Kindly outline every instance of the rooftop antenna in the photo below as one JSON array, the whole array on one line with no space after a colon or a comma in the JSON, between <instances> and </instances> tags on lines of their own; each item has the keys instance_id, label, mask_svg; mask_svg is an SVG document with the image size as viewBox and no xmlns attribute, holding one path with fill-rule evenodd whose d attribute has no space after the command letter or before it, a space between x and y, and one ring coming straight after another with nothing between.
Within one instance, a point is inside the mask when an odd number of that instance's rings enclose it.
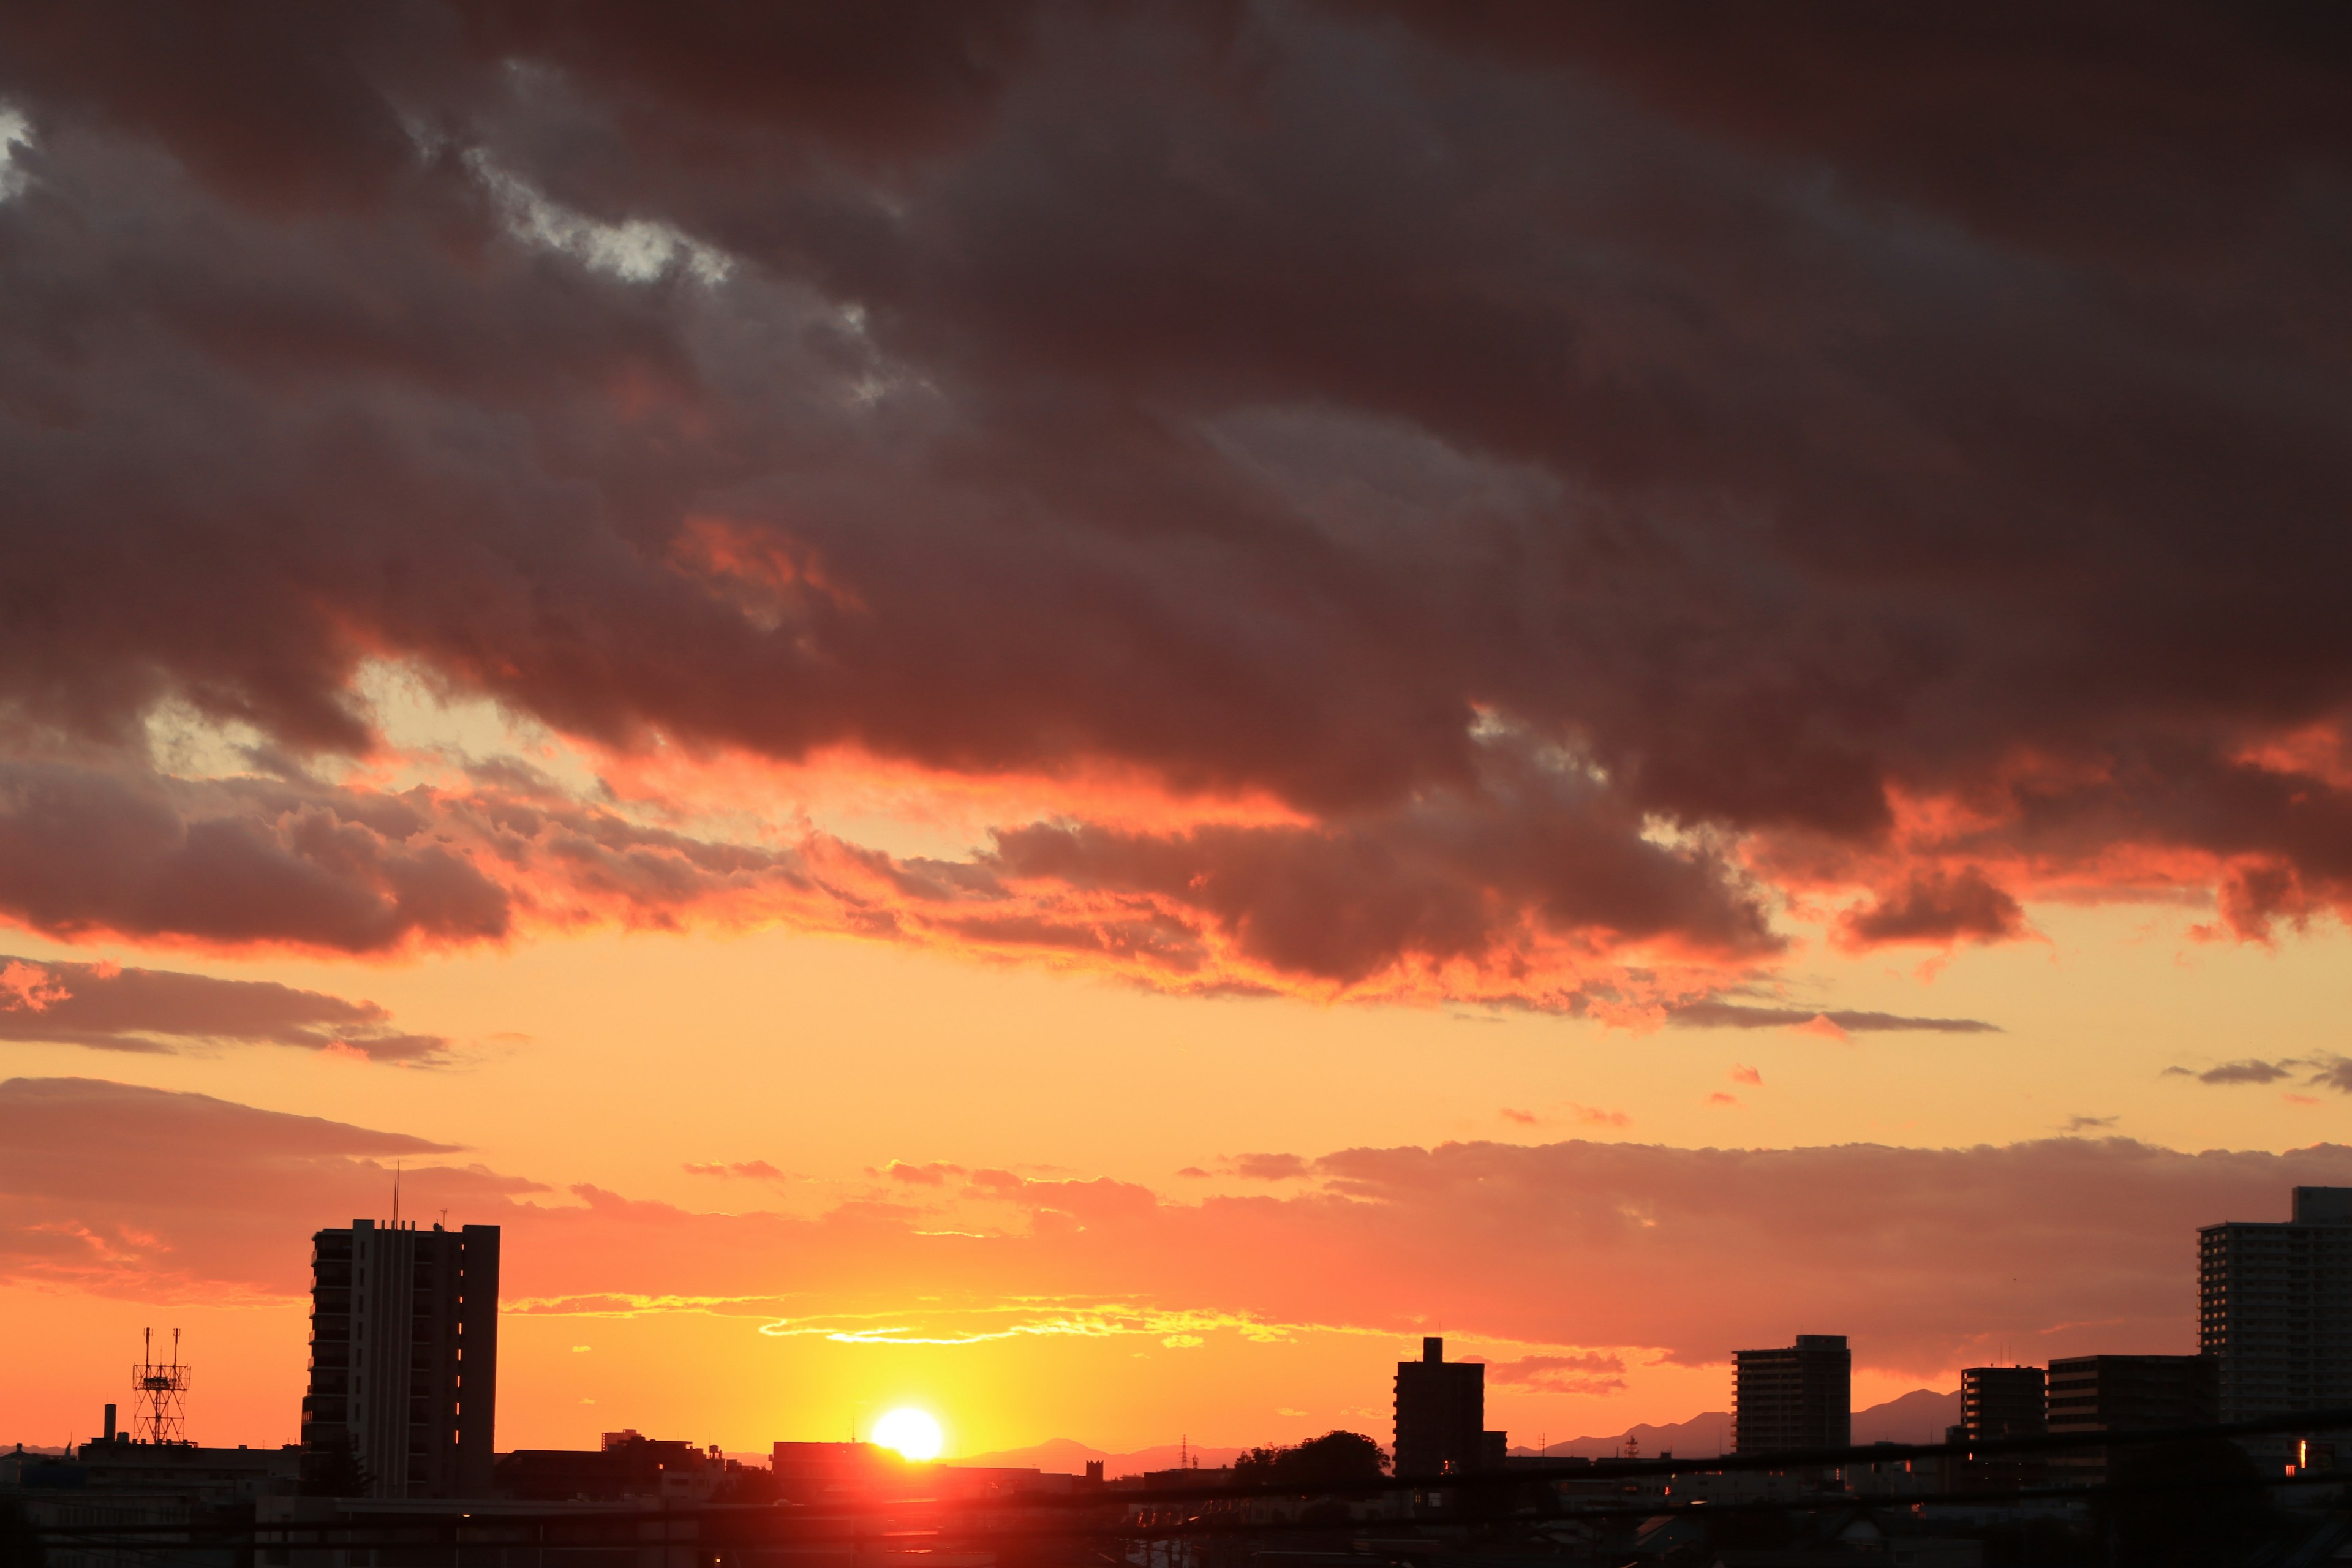
<instances>
[{"instance_id":1,"label":"rooftop antenna","mask_svg":"<svg viewBox=\"0 0 2352 1568\"><path fill-rule=\"evenodd\" d=\"M174 1328L171 1362L157 1364L152 1358L152 1329L144 1330L142 1359L132 1370L132 1391L138 1395L133 1416L133 1441L155 1445L185 1445L184 1404L182 1396L189 1386L192 1369L179 1361L179 1330Z\"/></svg>"},{"instance_id":2,"label":"rooftop antenna","mask_svg":"<svg viewBox=\"0 0 2352 1568\"><path fill-rule=\"evenodd\" d=\"M396 1230L399 1226L400 1189L401 1184L401 1162L395 1161L395 1179L392 1217L393 1228Z\"/></svg>"}]
</instances>

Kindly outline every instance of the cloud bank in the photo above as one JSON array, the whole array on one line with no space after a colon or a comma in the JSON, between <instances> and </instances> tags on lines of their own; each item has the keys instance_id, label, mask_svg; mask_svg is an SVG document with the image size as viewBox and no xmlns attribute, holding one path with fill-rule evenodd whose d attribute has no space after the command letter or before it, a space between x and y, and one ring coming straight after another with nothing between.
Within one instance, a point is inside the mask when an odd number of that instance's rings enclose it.
<instances>
[{"instance_id":1,"label":"cloud bank","mask_svg":"<svg viewBox=\"0 0 2352 1568\"><path fill-rule=\"evenodd\" d=\"M1927 1375L2009 1342L2029 1359L2084 1352L2183 1352L2194 1344L2196 1226L2282 1216L2293 1184L2352 1184L2352 1148L2188 1153L2109 1137L1925 1151L1858 1144L1764 1151L1572 1142L1348 1150L1297 1161L1303 1180L1279 1192L1174 1197L1127 1182L929 1168L940 1184L898 1182L818 1210L716 1213L461 1166L430 1140L93 1079L17 1079L0 1085L0 1263L10 1279L148 1298L295 1295L304 1289L309 1230L384 1211L396 1157L410 1213L507 1226L504 1291L518 1310L545 1312L719 1311L783 1332L949 1342L1011 1334L1229 1331L1275 1339L1306 1326L1402 1336L1432 1331L1533 1347L1633 1347L1694 1365L1802 1331L1849 1333L1863 1364ZM1497 1363L1490 1377L1534 1391L1599 1392L1625 1370L1604 1352L1540 1350Z\"/></svg>"},{"instance_id":2,"label":"cloud bank","mask_svg":"<svg viewBox=\"0 0 2352 1568\"><path fill-rule=\"evenodd\" d=\"M567 924L779 921L1201 989L1498 1000L1650 1019L1771 968L1801 916L1847 949L2018 940L2032 900L2168 897L2212 907L2214 933L2262 941L2352 904L2352 648L2333 595L2352 564L2352 312L2339 281L2352 169L2343 38L2261 12L2074 5L2048 26L1806 5L1690 24L1509 5L1266 1L1225 7L672 5L654 28L624 5L434 0L326 12L255 2L198 11L30 3L0 18L0 916L57 935L366 952L513 941ZM557 739L597 775L556 787L512 768L422 779L365 680L386 663ZM1019 781L1025 803L936 854L805 822L787 795L812 773L883 773L946 797Z\"/></svg>"}]
</instances>

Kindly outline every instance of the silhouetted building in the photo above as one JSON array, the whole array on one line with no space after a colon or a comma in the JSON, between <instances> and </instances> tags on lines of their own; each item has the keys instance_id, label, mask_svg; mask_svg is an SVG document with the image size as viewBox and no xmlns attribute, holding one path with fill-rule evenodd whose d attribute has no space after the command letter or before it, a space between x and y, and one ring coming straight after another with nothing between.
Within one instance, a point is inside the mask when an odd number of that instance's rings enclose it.
<instances>
[{"instance_id":1,"label":"silhouetted building","mask_svg":"<svg viewBox=\"0 0 2352 1568\"><path fill-rule=\"evenodd\" d=\"M2000 1438L2039 1436L2047 1431L2047 1378L2043 1368L2026 1366L1986 1366L1961 1370L1961 1422L1947 1430L1948 1443L1969 1444ZM1947 1489L1969 1491L2009 1490L2041 1484L2048 1478L2045 1459L2040 1455L1989 1455L1971 1452L1948 1458L1944 1471Z\"/></svg>"},{"instance_id":2,"label":"silhouetted building","mask_svg":"<svg viewBox=\"0 0 2352 1568\"><path fill-rule=\"evenodd\" d=\"M1402 1477L1501 1468L1507 1457L1507 1435L1484 1429L1484 1363L1445 1363L1443 1338L1424 1338L1422 1360L1397 1363L1393 1471Z\"/></svg>"},{"instance_id":3,"label":"silhouetted building","mask_svg":"<svg viewBox=\"0 0 2352 1568\"><path fill-rule=\"evenodd\" d=\"M2218 1363L2219 1419L2232 1423L2308 1410L2352 1406L2352 1187L2295 1187L2286 1222L2230 1222L2200 1228L2200 1348ZM2289 1462L2295 1457L2294 1434L2244 1443L2258 1458Z\"/></svg>"},{"instance_id":4,"label":"silhouetted building","mask_svg":"<svg viewBox=\"0 0 2352 1568\"><path fill-rule=\"evenodd\" d=\"M1961 1427L1970 1440L2041 1436L2047 1426L2047 1375L2042 1368L2031 1366L1985 1366L1961 1370Z\"/></svg>"},{"instance_id":5,"label":"silhouetted building","mask_svg":"<svg viewBox=\"0 0 2352 1568\"><path fill-rule=\"evenodd\" d=\"M221 1531L235 1529L259 1505L293 1497L302 1458L297 1448L217 1448L184 1442L148 1443L116 1435L92 1439L61 1455L0 1454L0 1510L16 1514L26 1527L58 1533L29 1559L50 1568L237 1568L253 1555L236 1552L222 1540ZM92 1530L122 1531L120 1535L89 1534Z\"/></svg>"},{"instance_id":6,"label":"silhouetted building","mask_svg":"<svg viewBox=\"0 0 2352 1568\"><path fill-rule=\"evenodd\" d=\"M546 1501L643 1500L686 1505L708 1500L728 1476L728 1464L715 1447L708 1452L688 1441L648 1439L632 1429L603 1435L599 1450L518 1449L499 1458L495 1468L496 1489L502 1498Z\"/></svg>"},{"instance_id":7,"label":"silhouetted building","mask_svg":"<svg viewBox=\"0 0 2352 1568\"><path fill-rule=\"evenodd\" d=\"M2053 1434L2137 1430L2209 1425L2215 1421L2218 1394L2217 1362L2206 1356L2095 1355L2052 1360L2047 1373L2047 1429ZM2072 1484L2096 1484L2105 1479L2110 1457L2105 1448L2053 1450L2050 1459L2051 1478Z\"/></svg>"},{"instance_id":8,"label":"silhouetted building","mask_svg":"<svg viewBox=\"0 0 2352 1568\"><path fill-rule=\"evenodd\" d=\"M903 1490L908 1483L909 1466L897 1452L867 1442L778 1441L772 1445L771 1469L778 1495L784 1500L805 1504Z\"/></svg>"},{"instance_id":9,"label":"silhouetted building","mask_svg":"<svg viewBox=\"0 0 2352 1568\"><path fill-rule=\"evenodd\" d=\"M303 1407L302 1447L312 1458L365 1483L365 1495L380 1499L486 1497L493 1486L499 1229L487 1225L425 1230L355 1219L350 1228L323 1230L314 1236L310 1373Z\"/></svg>"},{"instance_id":10,"label":"silhouetted building","mask_svg":"<svg viewBox=\"0 0 2352 1568\"><path fill-rule=\"evenodd\" d=\"M1734 1452L1754 1454L1849 1447L1851 1442L1851 1353L1844 1335L1799 1335L1790 1347L1735 1351Z\"/></svg>"}]
</instances>

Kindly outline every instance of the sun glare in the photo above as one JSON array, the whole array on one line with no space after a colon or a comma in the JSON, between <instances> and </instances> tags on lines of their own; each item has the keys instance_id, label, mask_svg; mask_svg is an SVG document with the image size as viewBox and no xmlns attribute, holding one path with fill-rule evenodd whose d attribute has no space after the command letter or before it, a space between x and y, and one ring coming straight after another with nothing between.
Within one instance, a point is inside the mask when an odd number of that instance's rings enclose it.
<instances>
[{"instance_id":1,"label":"sun glare","mask_svg":"<svg viewBox=\"0 0 2352 1568\"><path fill-rule=\"evenodd\" d=\"M926 1461L937 1458L943 1447L942 1431L937 1420L926 1412L910 1407L892 1410L877 1421L871 1439L879 1446L895 1450L909 1461Z\"/></svg>"}]
</instances>

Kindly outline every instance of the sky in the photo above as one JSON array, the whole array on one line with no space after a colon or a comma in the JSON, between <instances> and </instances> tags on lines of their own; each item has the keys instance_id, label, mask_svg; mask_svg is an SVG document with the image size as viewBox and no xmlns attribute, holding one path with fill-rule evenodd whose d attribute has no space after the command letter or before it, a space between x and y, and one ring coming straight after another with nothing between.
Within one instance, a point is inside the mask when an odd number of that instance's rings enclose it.
<instances>
[{"instance_id":1,"label":"sky","mask_svg":"<svg viewBox=\"0 0 2352 1568\"><path fill-rule=\"evenodd\" d=\"M299 1423L309 1233L392 1212L504 1227L499 1447L583 1446L620 1426L747 1452L927 1408L961 1454L1069 1437L1111 1450L1388 1432L1391 1364L1431 1333L1488 1363L1489 1420L1528 1445L1727 1409L1732 1349L1847 1333L1862 1405L1996 1360L2194 1349L2195 1226L2284 1216L2292 1185L2352 1182L2352 647L2342 607L2352 548L2352 109L2343 30L2276 12L2161 4L1888 15L1829 5L1572 9L1498 0L731 6L528 0L138 6L37 2L0 16L0 1324L45 1352L0 1364L0 1439L51 1445L91 1433L148 1326L183 1330L198 1441L279 1444Z\"/></svg>"}]
</instances>

